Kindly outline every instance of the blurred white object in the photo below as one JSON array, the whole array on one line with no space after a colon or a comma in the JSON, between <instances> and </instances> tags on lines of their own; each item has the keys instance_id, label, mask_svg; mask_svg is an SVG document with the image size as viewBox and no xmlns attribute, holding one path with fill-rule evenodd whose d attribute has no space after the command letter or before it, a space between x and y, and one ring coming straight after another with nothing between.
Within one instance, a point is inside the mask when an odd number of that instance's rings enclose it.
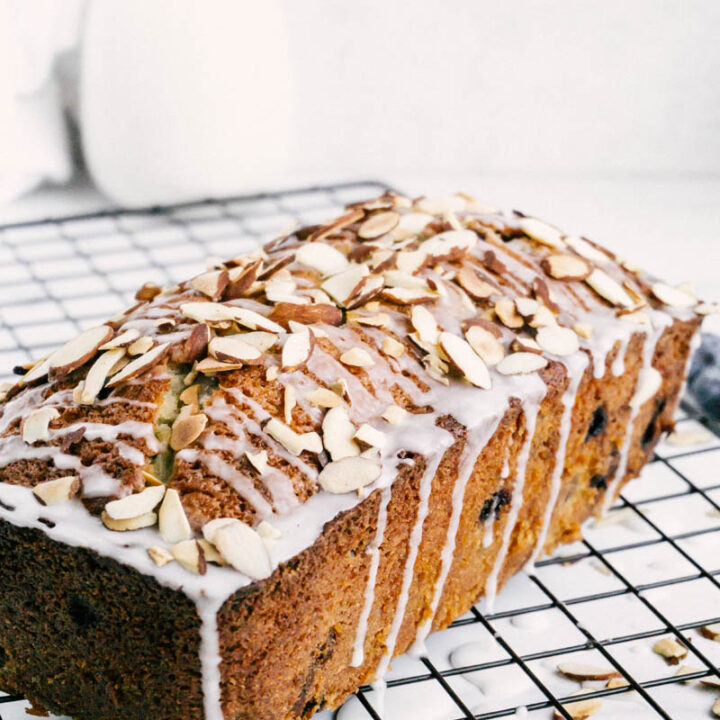
<instances>
[{"instance_id":1,"label":"blurred white object","mask_svg":"<svg viewBox=\"0 0 720 720\"><path fill-rule=\"evenodd\" d=\"M88 6L81 57L79 115L85 159L93 179L110 197L123 204L132 205L235 193L276 182L286 165L290 124L290 84L284 16L276 0L175 0L171 3L124 0L120 2L92 2Z\"/></svg>"}]
</instances>

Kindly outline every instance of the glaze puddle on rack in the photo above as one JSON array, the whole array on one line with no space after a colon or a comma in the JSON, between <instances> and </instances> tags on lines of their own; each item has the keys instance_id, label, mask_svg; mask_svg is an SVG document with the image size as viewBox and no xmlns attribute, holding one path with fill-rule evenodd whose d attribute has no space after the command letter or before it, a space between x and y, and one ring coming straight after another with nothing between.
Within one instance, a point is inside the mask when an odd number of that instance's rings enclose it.
<instances>
[{"instance_id":1,"label":"glaze puddle on rack","mask_svg":"<svg viewBox=\"0 0 720 720\"><path fill-rule=\"evenodd\" d=\"M705 420L686 408L678 414L678 435L659 444L656 456L602 522L588 524L584 541L560 548L554 558L540 560L534 575L520 574L510 580L489 612L484 600L445 631L427 638L427 658L398 657L389 673L383 720L453 720L510 716L548 719L581 684L558 673L558 662L582 662L617 670L634 684L630 688L604 689L605 681L585 681L584 686L601 694L602 706L591 718L707 718L718 692L702 686L697 678L685 685L675 674L677 670L651 649L658 638L681 638L691 650L682 663L697 668L696 678L710 675L720 662L720 643L702 637L698 628L720 620L720 476L720 437ZM387 188L382 183L360 182L146 210L107 213L0 228L0 374L39 355L131 303L136 288L147 280L168 284L198 272L209 255L230 256L249 249L297 219L310 224L327 218L345 203L372 197ZM377 693L366 686L337 713L319 713L318 720L379 720ZM24 700L0 694L0 720L27 719Z\"/></svg>"}]
</instances>

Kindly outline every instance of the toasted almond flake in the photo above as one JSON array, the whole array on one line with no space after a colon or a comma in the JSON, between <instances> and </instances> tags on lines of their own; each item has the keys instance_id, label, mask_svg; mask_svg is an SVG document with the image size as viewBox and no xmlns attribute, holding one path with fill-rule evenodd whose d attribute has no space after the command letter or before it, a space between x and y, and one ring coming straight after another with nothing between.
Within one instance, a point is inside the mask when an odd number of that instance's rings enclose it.
<instances>
[{"instance_id":1,"label":"toasted almond flake","mask_svg":"<svg viewBox=\"0 0 720 720\"><path fill-rule=\"evenodd\" d=\"M279 375L279 368L276 366L270 366L267 370L265 376L266 381L271 382L277 379Z\"/></svg>"},{"instance_id":2,"label":"toasted almond flake","mask_svg":"<svg viewBox=\"0 0 720 720\"><path fill-rule=\"evenodd\" d=\"M425 255L424 263L434 264L438 262L459 260L472 248L478 244L478 235L470 229L446 231L433 236L424 242L420 248L420 252Z\"/></svg>"},{"instance_id":3,"label":"toasted almond flake","mask_svg":"<svg viewBox=\"0 0 720 720\"><path fill-rule=\"evenodd\" d=\"M649 367L646 371L642 373L639 379L634 396L630 401L630 405L635 408L641 407L658 393L662 385L663 379L661 373L653 367Z\"/></svg>"},{"instance_id":4,"label":"toasted almond flake","mask_svg":"<svg viewBox=\"0 0 720 720\"><path fill-rule=\"evenodd\" d=\"M145 372L158 363L165 355L168 351L170 347L168 343L157 345L157 346L129 363L107 383L107 387L113 387L127 380L135 377Z\"/></svg>"},{"instance_id":5,"label":"toasted almond flake","mask_svg":"<svg viewBox=\"0 0 720 720\"><path fill-rule=\"evenodd\" d=\"M323 435L323 443L332 460L339 460L346 457L351 457L359 455L361 450L358 444L353 440L356 430L349 418L348 410L342 405L329 410L324 417L322 425Z\"/></svg>"},{"instance_id":6,"label":"toasted almond flake","mask_svg":"<svg viewBox=\"0 0 720 720\"><path fill-rule=\"evenodd\" d=\"M652 292L655 297L663 303L670 306L680 308L689 308L694 306L697 302L696 298L691 294L683 290L671 286L661 282L657 282L652 285Z\"/></svg>"},{"instance_id":7,"label":"toasted almond flake","mask_svg":"<svg viewBox=\"0 0 720 720\"><path fill-rule=\"evenodd\" d=\"M193 412L197 412L200 402L199 398L200 388L199 384L193 384L182 391L179 396L179 399L182 403L191 407Z\"/></svg>"},{"instance_id":8,"label":"toasted almond flake","mask_svg":"<svg viewBox=\"0 0 720 720\"><path fill-rule=\"evenodd\" d=\"M720 698L717 698L713 704L712 709L713 714L719 717L720 717Z\"/></svg>"},{"instance_id":9,"label":"toasted almond flake","mask_svg":"<svg viewBox=\"0 0 720 720\"><path fill-rule=\"evenodd\" d=\"M699 627L698 629L701 635L706 638L715 641L720 642L720 622Z\"/></svg>"},{"instance_id":10,"label":"toasted almond flake","mask_svg":"<svg viewBox=\"0 0 720 720\"><path fill-rule=\"evenodd\" d=\"M225 561L238 571L254 579L261 579L269 576L272 571L272 567L266 546L261 536L251 526L237 520L221 526L214 532L214 544Z\"/></svg>"},{"instance_id":11,"label":"toasted almond flake","mask_svg":"<svg viewBox=\"0 0 720 720\"><path fill-rule=\"evenodd\" d=\"M48 361L48 369L51 377L62 377L77 368L82 366L95 355L99 348L113 337L114 333L113 329L106 325L101 325L87 330L71 340L49 356Z\"/></svg>"},{"instance_id":12,"label":"toasted almond flake","mask_svg":"<svg viewBox=\"0 0 720 720\"><path fill-rule=\"evenodd\" d=\"M30 370L18 380L18 385L21 386L28 385L40 379L48 374L50 362L50 356L40 358L34 362Z\"/></svg>"},{"instance_id":13,"label":"toasted almond flake","mask_svg":"<svg viewBox=\"0 0 720 720\"><path fill-rule=\"evenodd\" d=\"M295 455L299 455L304 451L316 453L322 452L323 448L322 442L319 435L315 432L309 432L300 434L296 433L288 426L275 418L267 422L264 428L267 433L290 452Z\"/></svg>"},{"instance_id":14,"label":"toasted almond flake","mask_svg":"<svg viewBox=\"0 0 720 720\"><path fill-rule=\"evenodd\" d=\"M450 195L431 197L423 197L416 200L414 204L417 209L431 215L442 215L451 212L461 212L466 208L467 202L466 198L459 194L457 195Z\"/></svg>"},{"instance_id":15,"label":"toasted almond flake","mask_svg":"<svg viewBox=\"0 0 720 720\"><path fill-rule=\"evenodd\" d=\"M714 675L709 675L698 679L702 685L718 690L720 690L720 678Z\"/></svg>"},{"instance_id":16,"label":"toasted almond flake","mask_svg":"<svg viewBox=\"0 0 720 720\"><path fill-rule=\"evenodd\" d=\"M172 544L187 540L192 537L192 531L178 492L172 488L168 488L165 493L158 515L160 534L165 542Z\"/></svg>"},{"instance_id":17,"label":"toasted almond flake","mask_svg":"<svg viewBox=\"0 0 720 720\"><path fill-rule=\"evenodd\" d=\"M258 525L256 529L257 534L261 537L267 547L270 549L281 536L282 538L282 533L270 523L263 519Z\"/></svg>"},{"instance_id":18,"label":"toasted almond flake","mask_svg":"<svg viewBox=\"0 0 720 720\"><path fill-rule=\"evenodd\" d=\"M153 339L148 336L142 336L128 345L127 350L128 354L133 356L145 354L151 349L154 343Z\"/></svg>"},{"instance_id":19,"label":"toasted almond flake","mask_svg":"<svg viewBox=\"0 0 720 720\"><path fill-rule=\"evenodd\" d=\"M398 425L403 423L407 416L407 411L396 405L391 405L386 408L382 414L383 419L392 425Z\"/></svg>"},{"instance_id":20,"label":"toasted almond flake","mask_svg":"<svg viewBox=\"0 0 720 720\"><path fill-rule=\"evenodd\" d=\"M206 374L210 374L220 372L225 372L239 369L243 367L243 363L225 363L210 357L207 357L200 361L196 366L196 371Z\"/></svg>"},{"instance_id":21,"label":"toasted almond flake","mask_svg":"<svg viewBox=\"0 0 720 720\"><path fill-rule=\"evenodd\" d=\"M511 344L511 350L514 352L528 352L542 354L543 350L537 342L531 338L519 336L519 337L514 338Z\"/></svg>"},{"instance_id":22,"label":"toasted almond flake","mask_svg":"<svg viewBox=\"0 0 720 720\"><path fill-rule=\"evenodd\" d=\"M528 236L544 245L558 249L565 247L562 237L562 233L556 228L535 218L527 217L522 217L519 223L521 230Z\"/></svg>"},{"instance_id":23,"label":"toasted almond flake","mask_svg":"<svg viewBox=\"0 0 720 720\"><path fill-rule=\"evenodd\" d=\"M49 425L51 421L61 416L56 408L52 407L42 407L30 412L24 419L21 424L21 432L23 440L28 444L32 444L40 440L46 441L50 439L49 430Z\"/></svg>"},{"instance_id":24,"label":"toasted almond flake","mask_svg":"<svg viewBox=\"0 0 720 720\"><path fill-rule=\"evenodd\" d=\"M579 350L579 345L578 338L575 332L568 328L557 326L543 327L539 329L536 335L536 339L539 346L546 352L559 356L565 356L573 354Z\"/></svg>"},{"instance_id":25,"label":"toasted almond flake","mask_svg":"<svg viewBox=\"0 0 720 720\"><path fill-rule=\"evenodd\" d=\"M573 325L573 329L576 334L585 339L590 339L592 336L594 331L594 327L592 324L584 322L578 322Z\"/></svg>"},{"instance_id":26,"label":"toasted almond flake","mask_svg":"<svg viewBox=\"0 0 720 720\"><path fill-rule=\"evenodd\" d=\"M309 333L309 329L308 326L302 323L292 320L288 321L288 326L291 333Z\"/></svg>"},{"instance_id":27,"label":"toasted almond flake","mask_svg":"<svg viewBox=\"0 0 720 720\"><path fill-rule=\"evenodd\" d=\"M213 563L222 566L228 565L227 564L224 559L213 545L203 538L197 540L198 545L200 546L203 552L206 563Z\"/></svg>"},{"instance_id":28,"label":"toasted almond flake","mask_svg":"<svg viewBox=\"0 0 720 720\"><path fill-rule=\"evenodd\" d=\"M365 450L370 447L382 449L386 443L386 434L367 423L363 423L358 429L354 436L354 440Z\"/></svg>"},{"instance_id":29,"label":"toasted almond flake","mask_svg":"<svg viewBox=\"0 0 720 720\"><path fill-rule=\"evenodd\" d=\"M322 283L321 288L335 300L339 305L344 306L354 297L361 288L367 277L370 273L367 265L361 264L353 264L343 271L328 278Z\"/></svg>"},{"instance_id":30,"label":"toasted almond flake","mask_svg":"<svg viewBox=\"0 0 720 720\"><path fill-rule=\"evenodd\" d=\"M121 333L98 348L100 350L107 350L126 347L136 340L140 337L140 333L136 328L131 328Z\"/></svg>"},{"instance_id":31,"label":"toasted almond flake","mask_svg":"<svg viewBox=\"0 0 720 720\"><path fill-rule=\"evenodd\" d=\"M134 517L123 519L114 519L104 510L101 515L101 519L105 526L110 530L118 532L132 531L154 526L157 522L157 515L153 512L148 512Z\"/></svg>"},{"instance_id":32,"label":"toasted almond flake","mask_svg":"<svg viewBox=\"0 0 720 720\"><path fill-rule=\"evenodd\" d=\"M284 390L284 398L283 405L285 422L289 425L292 423L292 411L296 404L296 396L294 387L290 385L287 385Z\"/></svg>"},{"instance_id":33,"label":"toasted almond flake","mask_svg":"<svg viewBox=\"0 0 720 720\"><path fill-rule=\"evenodd\" d=\"M702 316L720 314L720 305L712 303L703 302L699 304L695 307L695 312Z\"/></svg>"},{"instance_id":34,"label":"toasted almond flake","mask_svg":"<svg viewBox=\"0 0 720 720\"><path fill-rule=\"evenodd\" d=\"M202 274L193 278L190 282L190 286L197 291L207 296L212 300L217 300L222 294L229 282L229 276L227 270L222 269Z\"/></svg>"},{"instance_id":35,"label":"toasted almond flake","mask_svg":"<svg viewBox=\"0 0 720 720\"><path fill-rule=\"evenodd\" d=\"M525 374L535 372L547 366L547 360L541 356L534 353L522 352L515 352L505 357L496 367L499 372L504 375Z\"/></svg>"},{"instance_id":36,"label":"toasted almond flake","mask_svg":"<svg viewBox=\"0 0 720 720\"><path fill-rule=\"evenodd\" d=\"M43 505L50 506L57 505L68 501L75 497L80 489L81 485L79 478L73 475L70 475L38 483L32 488L32 492Z\"/></svg>"},{"instance_id":37,"label":"toasted almond flake","mask_svg":"<svg viewBox=\"0 0 720 720\"><path fill-rule=\"evenodd\" d=\"M263 354L256 346L245 341L244 336L240 335L230 335L226 336L217 336L212 338L209 343L208 348L210 354L218 360L222 362L233 364L256 363L262 359Z\"/></svg>"},{"instance_id":38,"label":"toasted almond flake","mask_svg":"<svg viewBox=\"0 0 720 720\"><path fill-rule=\"evenodd\" d=\"M323 225L311 235L308 238L308 242L316 242L330 235L338 233L342 229L359 221L365 216L364 210L359 208L353 208L341 216L334 219L330 222Z\"/></svg>"},{"instance_id":39,"label":"toasted almond flake","mask_svg":"<svg viewBox=\"0 0 720 720\"><path fill-rule=\"evenodd\" d=\"M229 282L223 294L226 300L236 299L245 296L255 284L262 265L262 261L259 257L243 262L240 266L228 269L228 274Z\"/></svg>"},{"instance_id":40,"label":"toasted almond flake","mask_svg":"<svg viewBox=\"0 0 720 720\"><path fill-rule=\"evenodd\" d=\"M602 702L599 698L576 701L563 704L564 710L570 715L573 720L587 720L593 714L602 708ZM554 715L555 720L563 720L563 716L559 711L555 710ZM580 695L592 691L590 690L584 690Z\"/></svg>"},{"instance_id":41,"label":"toasted almond flake","mask_svg":"<svg viewBox=\"0 0 720 720\"><path fill-rule=\"evenodd\" d=\"M14 383L10 382L4 382L0 384L0 402L5 400L9 391L14 387Z\"/></svg>"},{"instance_id":42,"label":"toasted almond flake","mask_svg":"<svg viewBox=\"0 0 720 720\"><path fill-rule=\"evenodd\" d=\"M103 352L97 359L90 368L84 381L77 400L78 404L85 404L89 405L93 404L107 379L116 365L125 355L125 350L121 348Z\"/></svg>"},{"instance_id":43,"label":"toasted almond flake","mask_svg":"<svg viewBox=\"0 0 720 720\"><path fill-rule=\"evenodd\" d=\"M518 313L524 317L529 317L534 315L540 308L539 302L535 299L523 297L517 297L514 302Z\"/></svg>"},{"instance_id":44,"label":"toasted almond flake","mask_svg":"<svg viewBox=\"0 0 720 720\"><path fill-rule=\"evenodd\" d=\"M493 366L500 362L505 355L504 348L492 332L479 325L472 325L466 330L465 337L472 348L487 366Z\"/></svg>"},{"instance_id":45,"label":"toasted almond flake","mask_svg":"<svg viewBox=\"0 0 720 720\"><path fill-rule=\"evenodd\" d=\"M665 658L669 664L678 664L680 660L685 658L688 653L688 649L673 638L665 637L655 642L653 646L653 651Z\"/></svg>"},{"instance_id":46,"label":"toasted almond flake","mask_svg":"<svg viewBox=\"0 0 720 720\"><path fill-rule=\"evenodd\" d=\"M358 230L358 237L365 240L377 238L393 230L398 224L401 218L400 214L394 211L378 212L371 215L363 222Z\"/></svg>"},{"instance_id":47,"label":"toasted almond flake","mask_svg":"<svg viewBox=\"0 0 720 720\"><path fill-rule=\"evenodd\" d=\"M680 664L675 672L674 676L677 677L703 672L703 669L690 666L684 664ZM686 684L692 683L692 680L688 679L682 682Z\"/></svg>"},{"instance_id":48,"label":"toasted almond flake","mask_svg":"<svg viewBox=\"0 0 720 720\"><path fill-rule=\"evenodd\" d=\"M429 287L425 278L419 277L400 270L387 270L383 276L386 287L394 288L417 289L421 289L425 291L429 291Z\"/></svg>"},{"instance_id":49,"label":"toasted almond flake","mask_svg":"<svg viewBox=\"0 0 720 720\"><path fill-rule=\"evenodd\" d=\"M313 407L330 408L339 406L342 402L342 398L334 392L325 388L320 387L312 391L305 393L304 397Z\"/></svg>"},{"instance_id":50,"label":"toasted almond flake","mask_svg":"<svg viewBox=\"0 0 720 720\"><path fill-rule=\"evenodd\" d=\"M206 322L212 324L227 321L233 321L252 330L265 330L277 333L283 332L283 327L257 312L241 307L211 302L189 302L181 305L180 309L184 316L201 323Z\"/></svg>"},{"instance_id":51,"label":"toasted almond flake","mask_svg":"<svg viewBox=\"0 0 720 720\"><path fill-rule=\"evenodd\" d=\"M410 212L402 215L397 226L391 231L394 241L402 241L419 235L428 224L434 220L434 217L430 214L422 212Z\"/></svg>"},{"instance_id":52,"label":"toasted almond flake","mask_svg":"<svg viewBox=\"0 0 720 720\"><path fill-rule=\"evenodd\" d=\"M579 680L606 680L612 678L618 678L622 676L618 671L612 668L607 668L586 664L574 662L566 662L558 664L557 668L560 673L572 679Z\"/></svg>"},{"instance_id":53,"label":"toasted almond flake","mask_svg":"<svg viewBox=\"0 0 720 720\"><path fill-rule=\"evenodd\" d=\"M456 280L465 291L474 299L487 299L493 294L499 291L489 283L479 277L475 271L467 267L462 267L458 272L456 276Z\"/></svg>"},{"instance_id":54,"label":"toasted almond flake","mask_svg":"<svg viewBox=\"0 0 720 720\"><path fill-rule=\"evenodd\" d=\"M185 417L179 415L173 424L170 445L173 450L179 451L191 445L202 433L207 425L208 419L204 413L186 415Z\"/></svg>"},{"instance_id":55,"label":"toasted almond flake","mask_svg":"<svg viewBox=\"0 0 720 720\"><path fill-rule=\"evenodd\" d=\"M431 302L437 299L437 295L427 290L420 289L402 288L386 288L382 293L383 298L395 304L402 305L411 305Z\"/></svg>"},{"instance_id":56,"label":"toasted almond flake","mask_svg":"<svg viewBox=\"0 0 720 720\"><path fill-rule=\"evenodd\" d=\"M634 307L635 303L625 289L615 280L602 270L594 269L586 279L585 277L585 282L599 295L604 299L614 305L630 308Z\"/></svg>"},{"instance_id":57,"label":"toasted almond flake","mask_svg":"<svg viewBox=\"0 0 720 720\"><path fill-rule=\"evenodd\" d=\"M163 499L165 492L165 486L154 486L146 488L140 492L129 495L120 499L108 502L105 506L105 512L112 520L124 520L134 518L151 512Z\"/></svg>"},{"instance_id":58,"label":"toasted almond flake","mask_svg":"<svg viewBox=\"0 0 720 720\"><path fill-rule=\"evenodd\" d=\"M440 346L454 367L465 376L468 381L477 387L489 389L492 383L488 369L483 360L467 341L460 337L451 333L444 332L439 335Z\"/></svg>"},{"instance_id":59,"label":"toasted almond flake","mask_svg":"<svg viewBox=\"0 0 720 720\"><path fill-rule=\"evenodd\" d=\"M262 450L256 453L248 451L245 452L245 456L252 466L256 469L260 476L263 476L267 470L268 466L268 455L266 450Z\"/></svg>"},{"instance_id":60,"label":"toasted almond flake","mask_svg":"<svg viewBox=\"0 0 720 720\"><path fill-rule=\"evenodd\" d=\"M675 430L666 438L666 442L674 446L686 447L700 445L712 441L713 435L709 431L702 427L698 427L685 431Z\"/></svg>"},{"instance_id":61,"label":"toasted almond flake","mask_svg":"<svg viewBox=\"0 0 720 720\"><path fill-rule=\"evenodd\" d=\"M627 687L630 685L629 681L624 678L620 677L614 677L609 679L606 685L606 688L611 689L622 687Z\"/></svg>"},{"instance_id":62,"label":"toasted almond flake","mask_svg":"<svg viewBox=\"0 0 720 720\"><path fill-rule=\"evenodd\" d=\"M148 548L147 552L154 564L158 567L162 567L173 561L173 556L171 552L164 547L157 545L155 545Z\"/></svg>"},{"instance_id":63,"label":"toasted almond flake","mask_svg":"<svg viewBox=\"0 0 720 720\"><path fill-rule=\"evenodd\" d=\"M309 333L293 333L287 336L282 349L281 360L282 367L284 371L293 370L302 366L306 363L310 355L312 347L312 341Z\"/></svg>"},{"instance_id":64,"label":"toasted almond flake","mask_svg":"<svg viewBox=\"0 0 720 720\"><path fill-rule=\"evenodd\" d=\"M537 312L531 318L528 323L531 327L536 328L552 326L557 325L557 321L555 316L549 308L545 306L540 306Z\"/></svg>"},{"instance_id":65,"label":"toasted almond flake","mask_svg":"<svg viewBox=\"0 0 720 720\"><path fill-rule=\"evenodd\" d=\"M507 327L513 329L521 328L525 322L523 318L518 312L513 300L506 298L502 298L495 303L494 310L501 322Z\"/></svg>"},{"instance_id":66,"label":"toasted almond flake","mask_svg":"<svg viewBox=\"0 0 720 720\"><path fill-rule=\"evenodd\" d=\"M362 348L354 347L342 354L339 359L341 363L351 366L365 368L374 366L374 361L368 352Z\"/></svg>"},{"instance_id":67,"label":"toasted almond flake","mask_svg":"<svg viewBox=\"0 0 720 720\"><path fill-rule=\"evenodd\" d=\"M347 269L349 263L345 255L329 244L318 242L311 242L303 244L296 252L295 260L301 264L311 268L317 271L324 276L329 276L337 274Z\"/></svg>"},{"instance_id":68,"label":"toasted almond flake","mask_svg":"<svg viewBox=\"0 0 720 720\"><path fill-rule=\"evenodd\" d=\"M394 338L390 336L386 336L382 342L382 352L389 357L398 358L404 354L406 350L405 346Z\"/></svg>"},{"instance_id":69,"label":"toasted almond flake","mask_svg":"<svg viewBox=\"0 0 720 720\"><path fill-rule=\"evenodd\" d=\"M170 551L174 558L182 567L191 572L197 574L202 575L206 575L206 562L203 549L197 541L193 539L182 541L171 546Z\"/></svg>"},{"instance_id":70,"label":"toasted almond flake","mask_svg":"<svg viewBox=\"0 0 720 720\"><path fill-rule=\"evenodd\" d=\"M252 330L263 330L274 333L279 333L283 332L282 326L261 314L245 308L239 307L230 308L233 320L239 324Z\"/></svg>"},{"instance_id":71,"label":"toasted almond flake","mask_svg":"<svg viewBox=\"0 0 720 720\"><path fill-rule=\"evenodd\" d=\"M594 247L593 245L583 238L576 236L567 236L565 239L565 243L574 250L577 254L590 261L600 263L607 263L609 259L607 255Z\"/></svg>"},{"instance_id":72,"label":"toasted almond flake","mask_svg":"<svg viewBox=\"0 0 720 720\"><path fill-rule=\"evenodd\" d=\"M439 336L439 331L437 323L433 315L424 306L419 305L412 307L411 316L411 323L417 332L419 337L422 342L426 342L434 345L438 342Z\"/></svg>"},{"instance_id":73,"label":"toasted almond flake","mask_svg":"<svg viewBox=\"0 0 720 720\"><path fill-rule=\"evenodd\" d=\"M354 491L375 481L380 475L381 469L379 464L372 459L361 457L347 457L328 463L318 476L318 480L323 490L335 494L341 494Z\"/></svg>"},{"instance_id":74,"label":"toasted almond flake","mask_svg":"<svg viewBox=\"0 0 720 720\"><path fill-rule=\"evenodd\" d=\"M574 255L558 254L554 254L543 259L542 264L543 269L552 277L559 280L583 280L591 273L591 267L585 260Z\"/></svg>"},{"instance_id":75,"label":"toasted almond flake","mask_svg":"<svg viewBox=\"0 0 720 720\"><path fill-rule=\"evenodd\" d=\"M135 299L139 301L150 301L162 292L162 288L154 283L147 282L135 293Z\"/></svg>"},{"instance_id":76,"label":"toasted almond flake","mask_svg":"<svg viewBox=\"0 0 720 720\"><path fill-rule=\"evenodd\" d=\"M375 327L387 327L390 323L390 316L386 313L378 313L374 315L362 315L358 313L348 313L348 322L355 322L359 324Z\"/></svg>"},{"instance_id":77,"label":"toasted almond flake","mask_svg":"<svg viewBox=\"0 0 720 720\"><path fill-rule=\"evenodd\" d=\"M266 352L276 344L279 338L277 334L264 331L253 331L241 334L241 339L246 343L258 349L262 353Z\"/></svg>"},{"instance_id":78,"label":"toasted almond flake","mask_svg":"<svg viewBox=\"0 0 720 720\"><path fill-rule=\"evenodd\" d=\"M217 518L207 522L202 526L202 531L204 539L214 545L215 543L215 533L222 527L238 521L234 518L223 517L225 518Z\"/></svg>"}]
</instances>

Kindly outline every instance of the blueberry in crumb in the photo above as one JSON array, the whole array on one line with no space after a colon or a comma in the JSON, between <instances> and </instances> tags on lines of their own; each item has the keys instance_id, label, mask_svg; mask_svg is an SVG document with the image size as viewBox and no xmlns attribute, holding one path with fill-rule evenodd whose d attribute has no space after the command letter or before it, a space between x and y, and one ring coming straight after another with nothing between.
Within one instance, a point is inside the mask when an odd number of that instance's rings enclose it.
<instances>
[{"instance_id":1,"label":"blueberry in crumb","mask_svg":"<svg viewBox=\"0 0 720 720\"><path fill-rule=\"evenodd\" d=\"M586 436L586 441L596 437L603 433L607 425L608 418L606 408L601 405L594 411Z\"/></svg>"},{"instance_id":2,"label":"blueberry in crumb","mask_svg":"<svg viewBox=\"0 0 720 720\"><path fill-rule=\"evenodd\" d=\"M488 498L483 505L479 517L479 521L483 522L489 518L494 512L497 519L500 509L510 502L510 495L508 491L504 489L501 489Z\"/></svg>"},{"instance_id":3,"label":"blueberry in crumb","mask_svg":"<svg viewBox=\"0 0 720 720\"><path fill-rule=\"evenodd\" d=\"M590 480L590 486L597 489L607 489L607 476L600 474L594 474Z\"/></svg>"},{"instance_id":4,"label":"blueberry in crumb","mask_svg":"<svg viewBox=\"0 0 720 720\"><path fill-rule=\"evenodd\" d=\"M68 611L71 618L77 627L81 629L85 629L90 628L96 625L99 619L96 612L90 603L86 599L76 596L72 596L68 602Z\"/></svg>"}]
</instances>

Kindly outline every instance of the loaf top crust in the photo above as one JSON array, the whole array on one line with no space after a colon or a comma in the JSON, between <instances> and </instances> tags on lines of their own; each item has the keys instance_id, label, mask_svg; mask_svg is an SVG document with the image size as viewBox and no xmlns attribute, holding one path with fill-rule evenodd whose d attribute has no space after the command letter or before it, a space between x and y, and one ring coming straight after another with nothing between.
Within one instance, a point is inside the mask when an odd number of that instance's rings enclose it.
<instances>
[{"instance_id":1,"label":"loaf top crust","mask_svg":"<svg viewBox=\"0 0 720 720\"><path fill-rule=\"evenodd\" d=\"M345 214L322 225L291 230L250 254L212 263L208 271L168 289L146 284L137 294L137 304L27 367L16 384L3 388L0 409L0 514L16 524L40 524L64 541L99 548L149 572L173 560L189 578L167 572L169 584L200 587L210 565L235 587L263 578L318 538L324 524L378 488L390 486L407 454L439 455L453 439L440 420L448 416L469 428L489 427L504 413L511 398L537 403L558 375L549 371L560 363L568 374L581 374L589 363L602 376L607 355L638 332L655 339L671 322L713 312L715 307L697 300L689 287L670 287L593 242L514 211L505 213L462 194L436 199L386 195L347 207ZM660 375L648 364L633 401L640 406L658 390ZM613 372L622 373L623 351Z\"/></svg>"}]
</instances>

